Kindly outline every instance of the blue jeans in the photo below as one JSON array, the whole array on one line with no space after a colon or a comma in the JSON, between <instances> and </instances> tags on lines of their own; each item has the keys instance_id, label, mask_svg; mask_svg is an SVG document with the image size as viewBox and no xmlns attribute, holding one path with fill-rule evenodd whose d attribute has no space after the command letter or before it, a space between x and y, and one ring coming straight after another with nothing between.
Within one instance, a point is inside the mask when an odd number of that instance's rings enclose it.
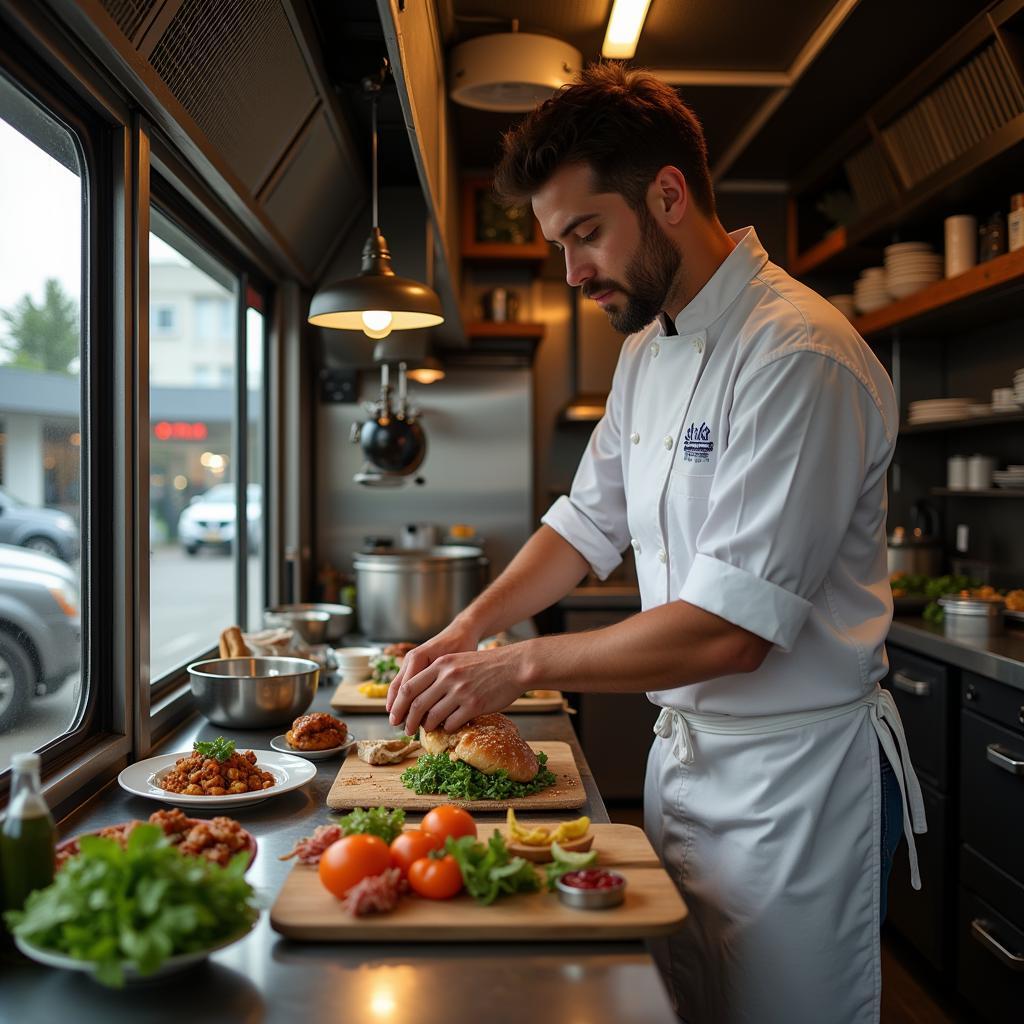
<instances>
[{"instance_id":1,"label":"blue jeans","mask_svg":"<svg viewBox=\"0 0 1024 1024\"><path fill-rule=\"evenodd\" d=\"M880 923L884 922L887 909L887 889L894 856L903 836L903 803L898 781L894 770L883 750L880 749L881 813L881 838Z\"/></svg>"}]
</instances>

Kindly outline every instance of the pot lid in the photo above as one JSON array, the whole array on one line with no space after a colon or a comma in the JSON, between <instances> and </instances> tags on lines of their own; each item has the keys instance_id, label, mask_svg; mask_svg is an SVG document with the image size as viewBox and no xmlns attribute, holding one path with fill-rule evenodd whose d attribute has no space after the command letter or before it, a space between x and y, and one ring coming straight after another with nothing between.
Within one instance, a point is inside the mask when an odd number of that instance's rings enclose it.
<instances>
[{"instance_id":1,"label":"pot lid","mask_svg":"<svg viewBox=\"0 0 1024 1024\"><path fill-rule=\"evenodd\" d=\"M995 616L1000 614L1005 605L1005 601L1002 597L994 598L983 598L975 596L965 596L958 594L949 594L941 597L937 603L948 613L975 616Z\"/></svg>"}]
</instances>

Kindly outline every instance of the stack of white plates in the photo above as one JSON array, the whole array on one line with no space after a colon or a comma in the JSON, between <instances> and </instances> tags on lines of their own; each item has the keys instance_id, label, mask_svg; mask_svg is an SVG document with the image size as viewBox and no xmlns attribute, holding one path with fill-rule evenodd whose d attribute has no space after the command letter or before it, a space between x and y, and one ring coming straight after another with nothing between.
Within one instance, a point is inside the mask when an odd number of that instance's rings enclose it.
<instances>
[{"instance_id":1,"label":"stack of white plates","mask_svg":"<svg viewBox=\"0 0 1024 1024\"><path fill-rule=\"evenodd\" d=\"M1011 465L1004 471L995 471L993 474L993 481L997 487L1012 489L1024 489L1024 465Z\"/></svg>"},{"instance_id":2,"label":"stack of white plates","mask_svg":"<svg viewBox=\"0 0 1024 1024\"><path fill-rule=\"evenodd\" d=\"M992 392L992 412L1018 412L1022 409L1020 402L1024 402L1024 378L1022 378L1019 391L1017 386L1011 387L1002 387L994 388Z\"/></svg>"},{"instance_id":3,"label":"stack of white plates","mask_svg":"<svg viewBox=\"0 0 1024 1024\"><path fill-rule=\"evenodd\" d=\"M1013 380L1014 386L1015 398L1018 403L1024 404L1024 367L1015 371Z\"/></svg>"},{"instance_id":4,"label":"stack of white plates","mask_svg":"<svg viewBox=\"0 0 1024 1024\"><path fill-rule=\"evenodd\" d=\"M855 307L854 296L851 294L838 294L827 296L827 300L842 312L847 318L852 320L855 314Z\"/></svg>"},{"instance_id":5,"label":"stack of white plates","mask_svg":"<svg viewBox=\"0 0 1024 1024\"><path fill-rule=\"evenodd\" d=\"M891 303L891 299L886 287L886 271L884 267L872 267L864 270L858 278L854 286L854 304L859 313L870 313Z\"/></svg>"},{"instance_id":6,"label":"stack of white plates","mask_svg":"<svg viewBox=\"0 0 1024 1024\"><path fill-rule=\"evenodd\" d=\"M966 419L970 414L970 406L977 404L973 398L943 398L913 402L909 406L908 424L917 424L950 420Z\"/></svg>"},{"instance_id":7,"label":"stack of white plates","mask_svg":"<svg viewBox=\"0 0 1024 1024\"><path fill-rule=\"evenodd\" d=\"M904 242L890 245L885 248L885 286L890 295L898 299L911 295L944 276L943 257L932 249L927 243L917 242Z\"/></svg>"}]
</instances>

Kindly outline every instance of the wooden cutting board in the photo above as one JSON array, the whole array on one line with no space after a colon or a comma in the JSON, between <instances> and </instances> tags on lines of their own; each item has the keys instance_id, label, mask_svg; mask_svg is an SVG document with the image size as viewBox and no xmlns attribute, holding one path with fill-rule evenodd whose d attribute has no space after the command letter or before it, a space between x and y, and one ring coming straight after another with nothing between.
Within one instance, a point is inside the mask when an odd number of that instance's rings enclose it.
<instances>
[{"instance_id":1,"label":"wooden cutting board","mask_svg":"<svg viewBox=\"0 0 1024 1024\"><path fill-rule=\"evenodd\" d=\"M458 800L443 794L417 794L403 785L400 778L403 771L414 764L422 750L397 765L368 765L356 756L355 748L351 749L342 765L327 797L327 807L338 810L359 807L385 806L415 810L428 810L437 805L449 803L471 810L501 812L508 807L539 810L580 808L586 803L586 795L571 747L562 741L534 741L529 744L536 751L544 751L548 756L547 768L556 775L556 782L548 788L530 796L508 800Z\"/></svg>"},{"instance_id":2,"label":"wooden cutting board","mask_svg":"<svg viewBox=\"0 0 1024 1024\"><path fill-rule=\"evenodd\" d=\"M330 700L331 707L345 713L368 713L385 714L385 698L375 698L367 697L358 690L358 684L350 683L340 683L336 688ZM532 698L520 697L504 710L515 713L534 713L562 711L565 707L565 700L560 691L551 691L559 693L557 697Z\"/></svg>"},{"instance_id":3,"label":"wooden cutting board","mask_svg":"<svg viewBox=\"0 0 1024 1024\"><path fill-rule=\"evenodd\" d=\"M592 825L599 864L612 868L628 879L625 900L620 906L603 910L577 910L561 903L556 893L541 892L500 897L493 905L481 907L465 893L446 901L430 901L414 895L404 896L395 911L355 919L321 886L316 868L296 863L271 908L271 926L289 938L310 941L426 941L483 941L616 940L646 938L673 932L687 916L687 908L641 829L627 825ZM491 830L481 826L480 839L487 839Z\"/></svg>"}]
</instances>

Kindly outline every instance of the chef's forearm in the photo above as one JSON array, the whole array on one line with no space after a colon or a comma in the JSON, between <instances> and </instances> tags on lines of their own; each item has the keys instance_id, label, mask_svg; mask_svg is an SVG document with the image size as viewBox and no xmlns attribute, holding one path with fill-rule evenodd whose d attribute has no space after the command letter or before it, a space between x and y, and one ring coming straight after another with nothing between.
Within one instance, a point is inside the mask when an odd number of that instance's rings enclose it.
<instances>
[{"instance_id":1,"label":"chef's forearm","mask_svg":"<svg viewBox=\"0 0 1024 1024\"><path fill-rule=\"evenodd\" d=\"M549 687L580 692L640 692L677 687L725 675L754 671L772 646L769 642L695 606L682 601L673 601L608 627L583 633L544 637L529 641L524 653L525 688Z\"/></svg>"},{"instance_id":2,"label":"chef's forearm","mask_svg":"<svg viewBox=\"0 0 1024 1024\"><path fill-rule=\"evenodd\" d=\"M555 603L579 583L589 570L588 562L569 543L550 527L542 525L527 542L504 571L457 619L481 637L492 635L528 618Z\"/></svg>"}]
</instances>

